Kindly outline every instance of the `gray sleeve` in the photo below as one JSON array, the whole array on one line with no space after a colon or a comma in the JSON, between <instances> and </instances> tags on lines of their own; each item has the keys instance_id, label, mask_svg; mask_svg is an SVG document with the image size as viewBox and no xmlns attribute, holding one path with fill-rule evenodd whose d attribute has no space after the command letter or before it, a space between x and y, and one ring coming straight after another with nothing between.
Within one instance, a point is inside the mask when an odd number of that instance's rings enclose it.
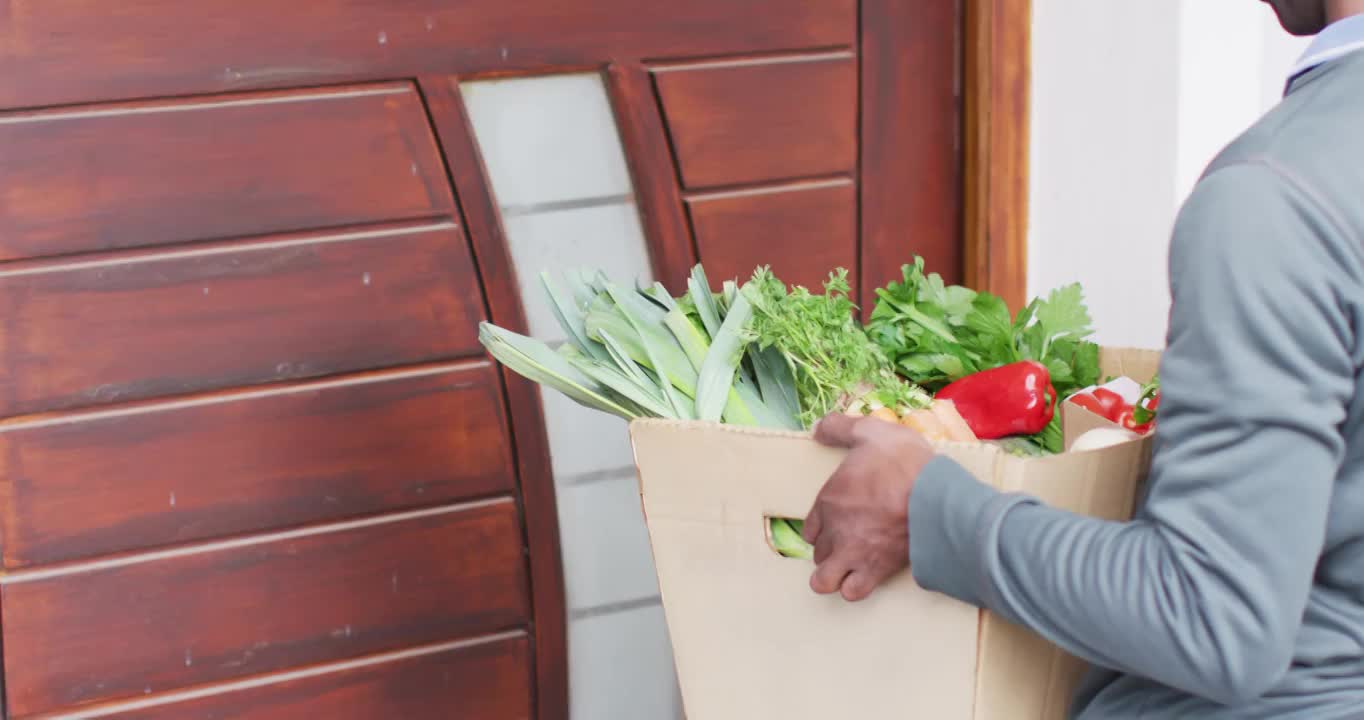
<instances>
[{"instance_id":1,"label":"gray sleeve","mask_svg":"<svg viewBox=\"0 0 1364 720\"><path fill-rule=\"evenodd\" d=\"M1344 243L1305 193L1265 165L1249 164L1222 169L1201 182L1177 222L1170 258L1173 304L1167 348L1161 367L1163 391L1148 498L1132 522L1106 522L1050 508L1024 496L996 493L947 459L937 459L920 475L910 499L911 569L920 585L999 612L1091 662L1229 705L1262 696L1287 672L1324 539L1328 507L1345 446L1339 428L1354 390L1353 328L1341 301Z\"/></svg>"}]
</instances>

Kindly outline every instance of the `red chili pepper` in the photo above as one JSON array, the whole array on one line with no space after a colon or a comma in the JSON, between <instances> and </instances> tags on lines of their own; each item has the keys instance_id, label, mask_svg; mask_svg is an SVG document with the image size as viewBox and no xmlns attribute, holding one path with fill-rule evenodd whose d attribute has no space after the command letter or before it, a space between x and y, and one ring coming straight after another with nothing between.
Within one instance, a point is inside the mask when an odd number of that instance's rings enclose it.
<instances>
[{"instance_id":1,"label":"red chili pepper","mask_svg":"<svg viewBox=\"0 0 1364 720\"><path fill-rule=\"evenodd\" d=\"M1133 412L1132 408L1128 407L1119 411L1113 421L1125 428L1130 430L1134 428L1136 424L1133 418Z\"/></svg>"},{"instance_id":2,"label":"red chili pepper","mask_svg":"<svg viewBox=\"0 0 1364 720\"><path fill-rule=\"evenodd\" d=\"M1120 415L1118 422L1121 426L1136 433L1143 435L1149 433L1155 421L1139 422L1135 419L1133 409L1130 408L1123 411Z\"/></svg>"},{"instance_id":3,"label":"red chili pepper","mask_svg":"<svg viewBox=\"0 0 1364 720\"><path fill-rule=\"evenodd\" d=\"M1055 410L1056 394L1045 366L1033 361L1023 361L969 375L948 385L938 392L936 397L951 401L976 436L982 439L995 439L1018 435L1031 435L1041 432L1051 421Z\"/></svg>"},{"instance_id":4,"label":"red chili pepper","mask_svg":"<svg viewBox=\"0 0 1364 720\"><path fill-rule=\"evenodd\" d=\"M1138 401L1138 405L1131 410L1130 417L1130 424L1125 422L1124 426L1133 431L1143 435L1148 434L1154 426L1160 399L1159 389L1148 400L1144 398Z\"/></svg>"},{"instance_id":5,"label":"red chili pepper","mask_svg":"<svg viewBox=\"0 0 1364 720\"><path fill-rule=\"evenodd\" d=\"M1141 395L1138 399L1134 411L1134 419L1139 423L1148 426L1155 422L1159 407L1161 394L1158 377L1144 387Z\"/></svg>"}]
</instances>

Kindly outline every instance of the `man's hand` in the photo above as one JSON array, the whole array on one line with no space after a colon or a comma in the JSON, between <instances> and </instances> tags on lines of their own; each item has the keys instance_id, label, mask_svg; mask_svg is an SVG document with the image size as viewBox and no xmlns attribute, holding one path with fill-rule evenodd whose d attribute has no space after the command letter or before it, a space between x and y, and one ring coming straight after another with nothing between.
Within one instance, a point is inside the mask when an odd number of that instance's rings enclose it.
<instances>
[{"instance_id":1,"label":"man's hand","mask_svg":"<svg viewBox=\"0 0 1364 720\"><path fill-rule=\"evenodd\" d=\"M908 565L908 499L917 474L935 456L932 446L915 431L876 418L856 418L834 413L817 423L815 439L827 446L848 448L851 452L821 490L804 524L804 539L813 544L816 569L810 581L812 590L823 595L839 591L848 602L864 599L882 582Z\"/></svg>"}]
</instances>

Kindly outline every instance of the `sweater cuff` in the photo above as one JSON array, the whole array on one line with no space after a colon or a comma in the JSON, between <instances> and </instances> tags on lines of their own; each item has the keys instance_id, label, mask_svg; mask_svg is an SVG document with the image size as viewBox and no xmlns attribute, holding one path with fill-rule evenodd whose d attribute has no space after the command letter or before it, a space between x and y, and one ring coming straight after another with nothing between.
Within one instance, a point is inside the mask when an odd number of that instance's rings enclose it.
<instances>
[{"instance_id":1,"label":"sweater cuff","mask_svg":"<svg viewBox=\"0 0 1364 720\"><path fill-rule=\"evenodd\" d=\"M910 571L920 586L980 607L988 606L996 594L986 572L987 558L995 554L1000 523L1004 514L1026 499L1018 495L1004 494L981 482L950 458L939 456L926 465L917 478L909 499Z\"/></svg>"}]
</instances>

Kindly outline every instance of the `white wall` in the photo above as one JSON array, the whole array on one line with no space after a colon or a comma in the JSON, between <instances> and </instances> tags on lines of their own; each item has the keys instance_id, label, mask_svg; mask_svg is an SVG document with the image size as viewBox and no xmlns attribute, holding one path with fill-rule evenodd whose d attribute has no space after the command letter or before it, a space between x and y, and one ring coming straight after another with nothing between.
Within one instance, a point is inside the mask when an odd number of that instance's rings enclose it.
<instances>
[{"instance_id":1,"label":"white wall","mask_svg":"<svg viewBox=\"0 0 1364 720\"><path fill-rule=\"evenodd\" d=\"M1167 247L1175 213L1207 163L1224 146L1278 100L1288 70L1309 41L1282 33L1267 6L1255 0L1035 0L1033 24L1030 209L1029 207L1029 293L1040 294L1066 282L1082 282L1103 343L1158 347L1163 344L1168 312Z\"/></svg>"}]
</instances>

